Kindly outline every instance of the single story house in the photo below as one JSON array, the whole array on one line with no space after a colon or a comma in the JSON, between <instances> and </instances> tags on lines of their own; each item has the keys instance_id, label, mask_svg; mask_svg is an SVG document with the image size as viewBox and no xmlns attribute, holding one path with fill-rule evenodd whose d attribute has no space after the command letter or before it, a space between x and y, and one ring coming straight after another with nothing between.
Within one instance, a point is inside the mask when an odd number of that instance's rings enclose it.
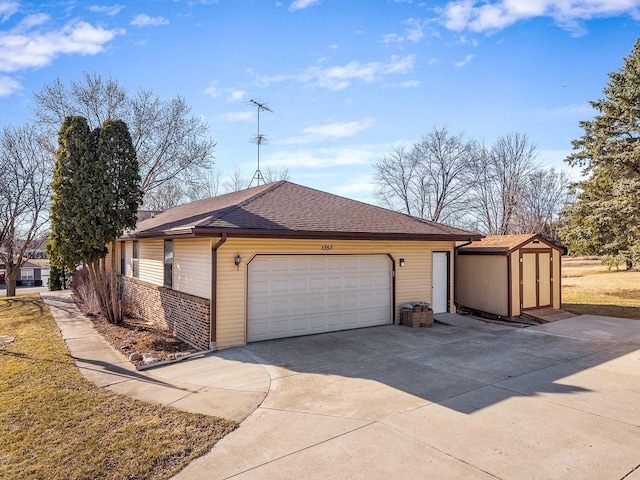
<instances>
[{"instance_id":1,"label":"single story house","mask_svg":"<svg viewBox=\"0 0 640 480\"><path fill-rule=\"evenodd\" d=\"M41 285L42 277L42 266L38 264L26 261L22 266L16 278L18 285L25 286ZM6 268L4 264L0 264L0 284L6 284Z\"/></svg>"},{"instance_id":2,"label":"single story house","mask_svg":"<svg viewBox=\"0 0 640 480\"><path fill-rule=\"evenodd\" d=\"M561 308L561 257L564 249L537 235L518 235L488 236L458 249L456 281L456 302L459 306L504 317L517 317L524 311L541 308Z\"/></svg>"},{"instance_id":3,"label":"single story house","mask_svg":"<svg viewBox=\"0 0 640 480\"><path fill-rule=\"evenodd\" d=\"M138 304L141 315L169 329L182 339L201 349L220 349L244 345L248 342L370 326L398 323L402 303L418 300L430 302L436 312L454 311L453 253L456 242L480 240L479 234L439 224L284 181L280 181L171 208L139 222L136 228L118 240L116 255L124 297L134 300Z\"/></svg>"}]
</instances>

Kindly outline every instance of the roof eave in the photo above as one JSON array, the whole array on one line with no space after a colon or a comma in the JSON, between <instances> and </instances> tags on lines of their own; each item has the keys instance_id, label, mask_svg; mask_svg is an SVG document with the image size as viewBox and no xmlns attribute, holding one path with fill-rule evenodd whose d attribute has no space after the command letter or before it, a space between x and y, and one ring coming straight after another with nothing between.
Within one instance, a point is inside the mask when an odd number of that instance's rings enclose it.
<instances>
[{"instance_id":1,"label":"roof eave","mask_svg":"<svg viewBox=\"0 0 640 480\"><path fill-rule=\"evenodd\" d=\"M409 241L413 240L422 241L453 241L480 240L483 236L474 233L464 234L456 234L450 233L434 234L379 232L344 232L287 230L287 229L270 230L197 227L192 227L187 229L163 231L132 232L119 239L123 240L165 238L216 237L226 233L228 237L247 238L277 238L300 239L349 240L398 240Z\"/></svg>"}]
</instances>

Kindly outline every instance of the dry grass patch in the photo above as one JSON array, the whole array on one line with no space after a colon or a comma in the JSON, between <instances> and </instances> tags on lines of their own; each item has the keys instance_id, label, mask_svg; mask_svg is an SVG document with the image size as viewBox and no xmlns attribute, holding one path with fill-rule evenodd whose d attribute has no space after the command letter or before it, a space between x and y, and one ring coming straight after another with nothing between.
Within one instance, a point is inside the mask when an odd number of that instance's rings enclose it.
<instances>
[{"instance_id":1,"label":"dry grass patch","mask_svg":"<svg viewBox=\"0 0 640 480\"><path fill-rule=\"evenodd\" d=\"M186 413L170 408L138 401L97 387L81 376L73 362L51 315L39 296L20 296L0 300L0 334L14 336L16 340L0 353L0 478L131 479L165 479L174 475L191 461L205 453L221 438L237 427L236 423L215 417Z\"/></svg>"},{"instance_id":2,"label":"dry grass patch","mask_svg":"<svg viewBox=\"0 0 640 480\"><path fill-rule=\"evenodd\" d=\"M564 258L562 266L562 296L563 308L576 314L591 314L636 319L640 320L640 271L609 270L596 259L573 258Z\"/></svg>"}]
</instances>

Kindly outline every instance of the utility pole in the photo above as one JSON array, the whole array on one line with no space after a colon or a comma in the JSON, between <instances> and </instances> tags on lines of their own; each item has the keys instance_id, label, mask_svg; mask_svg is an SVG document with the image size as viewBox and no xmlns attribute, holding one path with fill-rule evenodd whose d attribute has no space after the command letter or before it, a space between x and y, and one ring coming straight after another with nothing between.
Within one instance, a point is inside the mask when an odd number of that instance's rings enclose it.
<instances>
[{"instance_id":1,"label":"utility pole","mask_svg":"<svg viewBox=\"0 0 640 480\"><path fill-rule=\"evenodd\" d=\"M257 107L257 135L252 138L251 142L257 144L257 169L254 174L251 181L249 186L252 186L254 179L259 187L261 180L263 184L266 183L264 178L260 170L260 147L262 144L267 142L267 138L262 134L260 132L260 112L263 111L274 112L264 103L258 101L254 99L250 99L250 103Z\"/></svg>"}]
</instances>

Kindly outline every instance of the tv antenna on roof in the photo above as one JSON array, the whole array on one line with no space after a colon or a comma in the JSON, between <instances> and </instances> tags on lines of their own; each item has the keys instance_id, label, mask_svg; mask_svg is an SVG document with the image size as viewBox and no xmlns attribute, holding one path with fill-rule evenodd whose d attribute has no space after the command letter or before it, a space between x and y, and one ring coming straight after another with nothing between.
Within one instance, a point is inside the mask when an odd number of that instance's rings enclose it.
<instances>
[{"instance_id":1,"label":"tv antenna on roof","mask_svg":"<svg viewBox=\"0 0 640 480\"><path fill-rule=\"evenodd\" d=\"M257 127L258 125L257 135L251 139L251 142L257 144L257 169L254 174L250 183L250 187L255 179L258 186L260 185L260 180L264 185L265 180L260 170L260 146L266 143L267 139L264 135L260 133L260 112L263 111L274 112L264 103L258 101L254 99L250 99L250 103L257 107Z\"/></svg>"}]
</instances>

